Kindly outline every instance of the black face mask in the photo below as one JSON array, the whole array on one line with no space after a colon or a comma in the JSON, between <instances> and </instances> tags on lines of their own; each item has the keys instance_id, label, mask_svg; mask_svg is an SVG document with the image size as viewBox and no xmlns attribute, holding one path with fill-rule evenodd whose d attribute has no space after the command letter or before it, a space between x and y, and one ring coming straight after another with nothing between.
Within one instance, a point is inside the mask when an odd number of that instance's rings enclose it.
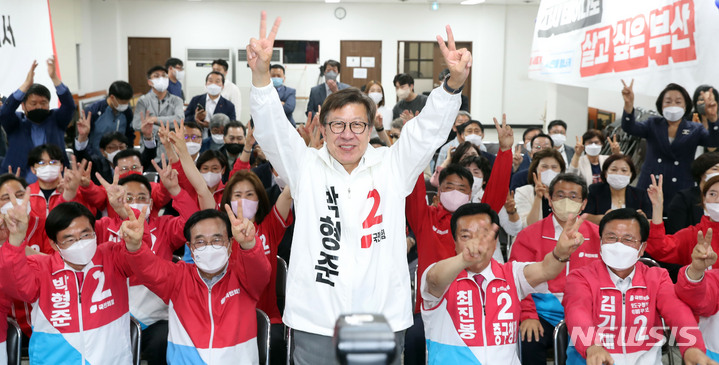
<instances>
[{"instance_id":1,"label":"black face mask","mask_svg":"<svg viewBox=\"0 0 719 365\"><path fill-rule=\"evenodd\" d=\"M231 154L236 155L240 154L244 148L244 144L230 143L231 144L226 144L224 145L226 150Z\"/></svg>"},{"instance_id":2,"label":"black face mask","mask_svg":"<svg viewBox=\"0 0 719 365\"><path fill-rule=\"evenodd\" d=\"M450 141L455 139L457 135L457 132L453 130L451 130L447 140Z\"/></svg>"},{"instance_id":3,"label":"black face mask","mask_svg":"<svg viewBox=\"0 0 719 365\"><path fill-rule=\"evenodd\" d=\"M38 124L44 122L49 115L51 110L39 108L27 112L26 117L31 121Z\"/></svg>"}]
</instances>

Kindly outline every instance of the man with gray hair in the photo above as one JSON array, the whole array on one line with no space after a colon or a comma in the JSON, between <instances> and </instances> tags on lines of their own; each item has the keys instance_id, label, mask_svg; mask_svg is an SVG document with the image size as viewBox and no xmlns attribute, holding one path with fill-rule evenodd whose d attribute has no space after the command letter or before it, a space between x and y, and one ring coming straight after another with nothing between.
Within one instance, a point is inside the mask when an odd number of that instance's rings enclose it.
<instances>
[{"instance_id":1,"label":"man with gray hair","mask_svg":"<svg viewBox=\"0 0 719 365\"><path fill-rule=\"evenodd\" d=\"M466 123L472 119L470 113L462 110L459 110L454 122L450 136L455 135L455 138L444 144L440 149L436 160L433 160L431 168L433 172L437 165L442 163L447 157L448 153L452 148L456 148L460 143L464 142L464 138L457 131L457 127Z\"/></svg>"},{"instance_id":2,"label":"man with gray hair","mask_svg":"<svg viewBox=\"0 0 719 365\"><path fill-rule=\"evenodd\" d=\"M210 130L210 136L203 140L200 152L201 153L207 150L212 150L216 151L221 149L224 144L224 133L225 127L232 121L226 114L220 113L215 113L211 118L209 126Z\"/></svg>"}]
</instances>

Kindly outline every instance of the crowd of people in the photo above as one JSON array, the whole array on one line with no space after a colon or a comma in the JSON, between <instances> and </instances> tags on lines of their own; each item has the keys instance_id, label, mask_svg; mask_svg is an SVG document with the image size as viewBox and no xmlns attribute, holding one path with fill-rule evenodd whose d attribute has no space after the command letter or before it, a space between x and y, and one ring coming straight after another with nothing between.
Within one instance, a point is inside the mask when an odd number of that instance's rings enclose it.
<instances>
[{"instance_id":1,"label":"crowd of people","mask_svg":"<svg viewBox=\"0 0 719 365\"><path fill-rule=\"evenodd\" d=\"M718 93L710 86L699 86L692 98L682 86L671 83L658 94L656 115L641 121L635 119L633 82L623 84L621 130L646 141L646 157L641 165L622 153L621 141L598 130L584 131L573 147L567 144L567 123L556 119L543 128L527 128L518 142L506 115L493 120L499 146L495 154L485 143L485 125L472 117L462 91L474 61L469 50L456 48L451 28L436 39L446 68L439 77L441 85L425 95L415 90L412 76L400 73L392 80L399 100L391 109L382 84L373 80L359 89L338 81L342 64L330 59L323 64L324 82L310 90L306 124L293 120L297 92L285 83L285 67L270 62L280 19L269 28L262 12L259 34L246 45L250 71L250 121L240 121L240 90L227 79L228 62L216 59L206 77L206 93L185 100L183 62L175 57L147 69L148 92L135 100L132 86L123 80L111 83L106 97L79 112L70 144L64 141L76 109L70 90L60 81L53 58L45 65L62 106L50 109L50 89L33 81L38 64L34 61L24 82L1 106L0 122L8 139L0 177L0 311L16 320L29 342L27 353L31 364L131 364L129 323L132 316L141 326L141 357L149 364L259 364L256 309L270 318L270 364L337 364L333 341L336 319L346 313L382 313L394 333L398 352L392 364L547 364L556 326L566 325L570 339L566 354L568 364L660 364L666 329L687 364L716 364L719 359L719 273L713 271L719 243L719 165ZM283 262L290 263L285 282L277 280ZM6 335L6 321L0 322L0 340Z\"/></svg>"}]
</instances>

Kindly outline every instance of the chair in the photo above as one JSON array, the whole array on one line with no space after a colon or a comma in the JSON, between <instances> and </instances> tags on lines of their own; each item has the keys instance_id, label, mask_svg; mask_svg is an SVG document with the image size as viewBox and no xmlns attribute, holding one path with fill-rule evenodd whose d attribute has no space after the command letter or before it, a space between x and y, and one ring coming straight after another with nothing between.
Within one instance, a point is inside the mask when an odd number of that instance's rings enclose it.
<instances>
[{"instance_id":1,"label":"chair","mask_svg":"<svg viewBox=\"0 0 719 365\"><path fill-rule=\"evenodd\" d=\"M7 349L7 353L8 365L21 365L21 355L22 335L21 328L15 320L11 318L7 318L8 326L6 343Z\"/></svg>"},{"instance_id":2,"label":"chair","mask_svg":"<svg viewBox=\"0 0 719 365\"><path fill-rule=\"evenodd\" d=\"M131 320L130 325L130 335L131 345L133 356L133 365L140 365L141 345L141 333L142 329L140 324L134 317L130 317Z\"/></svg>"},{"instance_id":3,"label":"chair","mask_svg":"<svg viewBox=\"0 0 719 365\"><path fill-rule=\"evenodd\" d=\"M554 336L554 351L555 365L565 365L567 360L567 350L569 345L568 330L567 326L564 320L561 320L555 328L553 336Z\"/></svg>"},{"instance_id":4,"label":"chair","mask_svg":"<svg viewBox=\"0 0 719 365\"><path fill-rule=\"evenodd\" d=\"M278 256L277 257L276 289L277 305L279 310L282 315L285 306L286 290L286 283L288 270L288 266L285 260Z\"/></svg>"},{"instance_id":5,"label":"chair","mask_svg":"<svg viewBox=\"0 0 719 365\"><path fill-rule=\"evenodd\" d=\"M177 263L178 262L183 261L181 256L177 255L173 255L172 260L173 263Z\"/></svg>"},{"instance_id":6,"label":"chair","mask_svg":"<svg viewBox=\"0 0 719 365\"><path fill-rule=\"evenodd\" d=\"M257 327L257 342L259 358L259 363L262 365L269 365L270 339L270 329L271 325L269 317L260 309L256 309Z\"/></svg>"},{"instance_id":7,"label":"chair","mask_svg":"<svg viewBox=\"0 0 719 365\"><path fill-rule=\"evenodd\" d=\"M660 267L660 265L653 259L646 257L640 257L638 261L643 263L644 264L649 267Z\"/></svg>"}]
</instances>

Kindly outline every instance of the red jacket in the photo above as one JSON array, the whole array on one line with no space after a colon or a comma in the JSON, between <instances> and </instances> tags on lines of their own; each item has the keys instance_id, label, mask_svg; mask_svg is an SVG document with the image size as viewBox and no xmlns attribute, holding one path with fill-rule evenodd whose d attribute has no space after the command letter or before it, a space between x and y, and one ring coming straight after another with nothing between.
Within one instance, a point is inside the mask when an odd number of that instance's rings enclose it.
<instances>
[{"instance_id":1,"label":"red jacket","mask_svg":"<svg viewBox=\"0 0 719 365\"><path fill-rule=\"evenodd\" d=\"M277 305L276 287L277 267L277 257L278 247L285 233L285 230L292 224L293 218L292 210L291 209L286 220L284 221L274 205L272 210L259 225L255 223L256 233L256 244L262 246L264 254L271 266L270 281L260 297L258 302L257 307L266 313L273 323L282 323L281 315Z\"/></svg>"},{"instance_id":2,"label":"red jacket","mask_svg":"<svg viewBox=\"0 0 719 365\"><path fill-rule=\"evenodd\" d=\"M691 254L697 242L698 231L702 231L705 234L710 227L715 233L713 236L711 245L715 252L719 251L719 222L713 222L706 214L697 225L687 227L678 231L672 235L666 235L664 224L651 224L649 237L647 241L646 252L655 259L664 262L685 265L692 264Z\"/></svg>"},{"instance_id":3,"label":"red jacket","mask_svg":"<svg viewBox=\"0 0 719 365\"><path fill-rule=\"evenodd\" d=\"M456 255L454 240L450 231L450 222L452 213L448 211L440 204L436 206L428 206L426 199L426 191L424 177L420 175L413 191L406 199L405 211L408 224L416 236L418 259L416 288L420 288L422 274L431 264ZM482 199L482 203L488 203L495 212L499 212L505 204L509 188L509 182L511 177L512 151L499 151ZM415 313L419 313L422 300L420 291L417 290Z\"/></svg>"},{"instance_id":4,"label":"red jacket","mask_svg":"<svg viewBox=\"0 0 719 365\"><path fill-rule=\"evenodd\" d=\"M104 187L90 183L88 187L80 187L78 190L78 195L82 194L82 198L93 214L107 209L108 216L115 218L116 214L110 205L108 207L107 194ZM151 197L153 204L150 214L156 216L158 215L160 209L166 205L173 199L163 184L160 183L150 182L151 188Z\"/></svg>"},{"instance_id":5,"label":"red jacket","mask_svg":"<svg viewBox=\"0 0 719 365\"><path fill-rule=\"evenodd\" d=\"M40 218L44 221L49 213L49 211L59 204L66 201L62 198L62 193L57 190L53 191L53 192L47 201L39 185L39 181L36 182L28 186L28 190L30 199L31 211L34 215ZM73 202L78 202L84 205L86 205L79 191Z\"/></svg>"},{"instance_id":6,"label":"red jacket","mask_svg":"<svg viewBox=\"0 0 719 365\"><path fill-rule=\"evenodd\" d=\"M197 196L196 190L187 178L182 167L181 162L178 161L171 166L178 172L178 177L179 183L182 189L186 191L192 196ZM225 211L223 207L219 207L220 202L224 191L225 184L221 181L220 181L217 186L215 191L213 193L213 197L216 203L216 209L221 211ZM196 210L199 210L199 203L196 198L195 201Z\"/></svg>"},{"instance_id":7,"label":"red jacket","mask_svg":"<svg viewBox=\"0 0 719 365\"><path fill-rule=\"evenodd\" d=\"M555 325L564 318L564 311L561 305L562 297L565 287L566 275L572 270L588 265L595 261L600 261L600 238L597 225L585 220L578 230L584 237L585 241L572 255L564 270L555 278L547 281L550 294L534 294L523 299L521 303L522 311L520 321L527 319L539 319L540 315L549 322ZM553 250L557 243L553 221L553 214L550 215L522 230L517 236L511 247L509 261L528 262L541 262L547 254ZM535 298L539 300L535 306Z\"/></svg>"},{"instance_id":8,"label":"red jacket","mask_svg":"<svg viewBox=\"0 0 719 365\"><path fill-rule=\"evenodd\" d=\"M719 323L717 320L719 317L719 270L709 270L704 273L704 278L697 283L693 283L688 280L685 273L686 267L680 270L675 288L676 295L687 304L692 310L695 315L700 316L699 325L702 332L706 337L707 354L719 354Z\"/></svg>"},{"instance_id":9,"label":"red jacket","mask_svg":"<svg viewBox=\"0 0 719 365\"><path fill-rule=\"evenodd\" d=\"M696 347L704 352L705 348L703 339L691 310L675 293L673 285L666 270L658 267L648 267L640 262L636 263L631 287L623 295L611 279L607 267L603 261L595 261L589 265L570 272L567 278L563 304L566 310L566 322L576 350L586 359L586 349L593 344L602 344L610 354L635 354L652 349L652 346L663 339L663 333L656 328L662 317L670 328L677 328L676 336L682 355L687 348Z\"/></svg>"}]
</instances>

